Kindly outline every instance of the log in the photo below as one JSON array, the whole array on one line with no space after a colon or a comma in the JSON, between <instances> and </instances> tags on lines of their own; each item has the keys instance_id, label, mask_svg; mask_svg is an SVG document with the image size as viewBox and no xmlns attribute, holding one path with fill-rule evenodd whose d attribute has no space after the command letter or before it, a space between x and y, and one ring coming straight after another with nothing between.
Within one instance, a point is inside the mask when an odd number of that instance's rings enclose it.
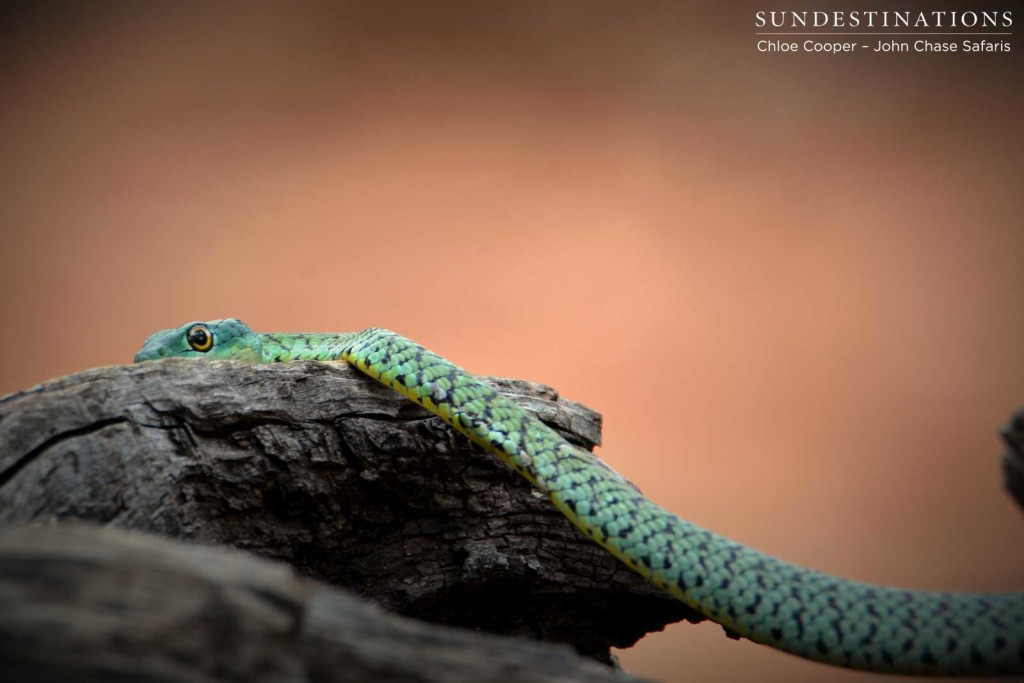
<instances>
[{"instance_id":1,"label":"log","mask_svg":"<svg viewBox=\"0 0 1024 683\"><path fill-rule=\"evenodd\" d=\"M203 683L213 681L244 681L248 683L474 683L481 681L573 683L596 682L640 683L638 679L574 654L569 648L439 626L389 614L368 601L295 574L286 564L259 559L247 553L183 543L133 531L65 522L51 525L0 527L0 680L10 683L134 681L140 683Z\"/></svg>"},{"instance_id":2,"label":"log","mask_svg":"<svg viewBox=\"0 0 1024 683\"><path fill-rule=\"evenodd\" d=\"M229 546L285 562L302 575L356 591L390 611L427 621L571 645L579 653L610 663L610 647L628 647L646 633L679 619L700 620L697 614L642 580L581 534L542 496L510 469L421 408L342 363L299 362L267 365L171 360L96 369L64 377L0 399L0 523L23 523L74 518L210 545ZM589 449L600 439L600 416L543 386L521 381L490 379L499 388L577 444Z\"/></svg>"}]
</instances>

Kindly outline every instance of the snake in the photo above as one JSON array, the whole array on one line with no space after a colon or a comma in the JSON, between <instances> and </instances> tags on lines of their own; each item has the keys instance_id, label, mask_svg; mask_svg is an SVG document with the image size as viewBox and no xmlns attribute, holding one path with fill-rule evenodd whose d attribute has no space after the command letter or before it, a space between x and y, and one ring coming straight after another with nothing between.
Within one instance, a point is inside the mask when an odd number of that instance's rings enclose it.
<instances>
[{"instance_id":1,"label":"snake","mask_svg":"<svg viewBox=\"0 0 1024 683\"><path fill-rule=\"evenodd\" d=\"M551 428L474 375L400 334L376 327L350 333L258 333L236 318L191 323L151 334L135 358L136 363L174 357L266 363L298 360L343 361L423 407L508 465L544 494L580 531L653 584L725 628L726 632L806 659L852 669L918 675L993 675L1024 674L1024 593L971 593L910 590L844 579L778 559L696 525L647 499L629 482L593 454L566 441Z\"/></svg>"}]
</instances>

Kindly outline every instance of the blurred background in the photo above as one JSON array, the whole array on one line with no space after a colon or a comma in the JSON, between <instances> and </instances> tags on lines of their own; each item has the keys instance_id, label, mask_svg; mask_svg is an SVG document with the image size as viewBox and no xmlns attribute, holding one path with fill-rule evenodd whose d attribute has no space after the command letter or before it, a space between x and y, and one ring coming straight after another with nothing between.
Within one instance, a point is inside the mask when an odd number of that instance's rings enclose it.
<instances>
[{"instance_id":1,"label":"blurred background","mask_svg":"<svg viewBox=\"0 0 1024 683\"><path fill-rule=\"evenodd\" d=\"M261 331L346 331L374 325L396 329L471 370L544 382L605 414L604 457L656 501L704 526L786 559L856 579L925 589L1024 590L1024 518L1001 489L997 429L1024 400L1024 216L1021 62L1019 53L971 55L764 55L755 50L754 3L579 1L534 2L168 3L7 2L0 37L0 284L5 292L0 333L0 394L90 367L128 362L150 332L192 320L236 316ZM662 681L869 680L726 638L715 625L677 624L620 654L627 670ZM824 1L814 8L851 9Z\"/></svg>"}]
</instances>

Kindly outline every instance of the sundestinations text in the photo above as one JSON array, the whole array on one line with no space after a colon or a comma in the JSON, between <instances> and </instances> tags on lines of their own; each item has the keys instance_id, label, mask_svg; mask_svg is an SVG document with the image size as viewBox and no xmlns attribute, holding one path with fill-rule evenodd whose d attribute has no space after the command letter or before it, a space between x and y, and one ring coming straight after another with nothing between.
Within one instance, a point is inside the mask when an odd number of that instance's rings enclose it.
<instances>
[{"instance_id":1,"label":"sundestinations text","mask_svg":"<svg viewBox=\"0 0 1024 683\"><path fill-rule=\"evenodd\" d=\"M755 12L755 28L762 28L931 28L967 28L971 29L1010 28L1013 24L1012 11L934 11L928 12L906 11L762 11Z\"/></svg>"}]
</instances>

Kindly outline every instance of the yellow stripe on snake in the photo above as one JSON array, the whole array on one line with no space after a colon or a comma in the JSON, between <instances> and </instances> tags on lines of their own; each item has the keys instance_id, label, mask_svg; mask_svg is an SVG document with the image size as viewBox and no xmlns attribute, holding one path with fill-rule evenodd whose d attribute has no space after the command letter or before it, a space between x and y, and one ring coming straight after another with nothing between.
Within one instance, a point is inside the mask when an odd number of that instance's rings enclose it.
<instances>
[{"instance_id":1,"label":"yellow stripe on snake","mask_svg":"<svg viewBox=\"0 0 1024 683\"><path fill-rule=\"evenodd\" d=\"M771 647L828 664L873 671L932 675L1024 674L1024 593L994 594L913 591L850 581L782 561L701 528L652 503L596 457L568 443L554 431L471 374L396 333L376 328L347 334L259 334L235 318L186 325L151 335L135 362L171 357L230 359L261 363L295 360L344 361L434 413L522 474L583 532L642 576L729 630Z\"/></svg>"}]
</instances>

